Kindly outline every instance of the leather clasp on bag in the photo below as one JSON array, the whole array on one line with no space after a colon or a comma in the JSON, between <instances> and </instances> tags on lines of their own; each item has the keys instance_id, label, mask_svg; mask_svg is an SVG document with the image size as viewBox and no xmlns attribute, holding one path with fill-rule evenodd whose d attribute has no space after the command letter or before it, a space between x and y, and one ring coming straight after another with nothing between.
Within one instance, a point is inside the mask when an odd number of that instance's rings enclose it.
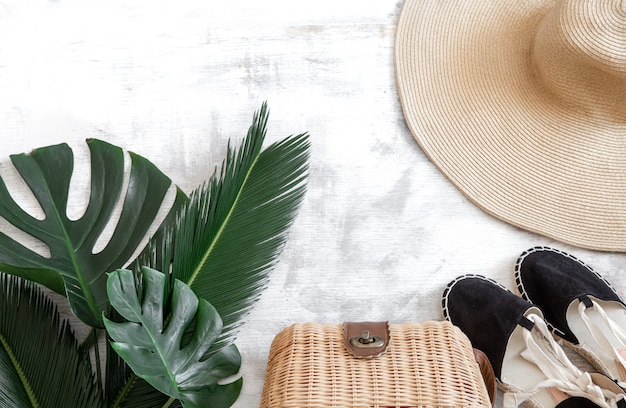
<instances>
[{"instance_id":1,"label":"leather clasp on bag","mask_svg":"<svg viewBox=\"0 0 626 408\"><path fill-rule=\"evenodd\" d=\"M346 349L353 356L359 358L369 358L378 356L384 353L387 349L390 339L388 322L348 322L344 324L344 331L343 342Z\"/></svg>"}]
</instances>

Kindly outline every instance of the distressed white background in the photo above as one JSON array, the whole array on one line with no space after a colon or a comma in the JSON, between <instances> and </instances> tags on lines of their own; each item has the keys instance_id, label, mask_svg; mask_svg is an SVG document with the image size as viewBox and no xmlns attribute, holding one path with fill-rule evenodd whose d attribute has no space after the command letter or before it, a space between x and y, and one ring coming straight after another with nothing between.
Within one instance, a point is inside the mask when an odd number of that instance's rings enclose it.
<instances>
[{"instance_id":1,"label":"distressed white background","mask_svg":"<svg viewBox=\"0 0 626 408\"><path fill-rule=\"evenodd\" d=\"M295 322L339 323L351 320L387 320L395 322L441 319L440 296L445 285L460 274L477 273L491 277L512 289L512 268L519 253L534 245L551 245L577 255L609 278L618 289L625 290L624 255L595 252L575 248L514 228L483 213L454 188L426 158L405 125L395 86L393 50L396 23L401 9L402 0L319 0L314 2L233 0L173 1L0 1L0 175L14 179L7 155L65 141L76 149L78 168L87 169L84 140L93 136L146 156L188 193L207 178L223 157L229 137L237 142L244 136L254 111L267 99L271 109L268 143L305 130L312 134L309 191L269 285L244 326L236 343L243 355L244 388L235 408L258 407L270 343L278 331ZM80 176L73 185L80 198ZM27 193L16 184L16 194Z\"/></svg>"}]
</instances>

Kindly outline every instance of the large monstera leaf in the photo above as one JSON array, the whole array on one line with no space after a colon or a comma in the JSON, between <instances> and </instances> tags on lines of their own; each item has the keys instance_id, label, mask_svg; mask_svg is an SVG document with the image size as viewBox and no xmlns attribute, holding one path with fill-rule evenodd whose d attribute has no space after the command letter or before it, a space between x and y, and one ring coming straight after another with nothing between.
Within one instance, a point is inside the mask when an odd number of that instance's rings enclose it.
<instances>
[{"instance_id":1,"label":"large monstera leaf","mask_svg":"<svg viewBox=\"0 0 626 408\"><path fill-rule=\"evenodd\" d=\"M198 298L189 287L180 281L175 281L171 292L171 300L165 288L167 276L158 271L145 267L141 271L141 277L136 277L131 270L119 270L110 274L108 280L108 292L112 305L127 322L117 323L104 318L107 331L113 341L112 346L137 375L165 394L182 401L185 407L193 408L208 407L228 407L236 400L241 389L242 379L226 384L217 384L221 380L238 373L241 361L239 353L234 345L222 349L207 358L203 357L221 332L222 322L216 310L209 302ZM194 322L193 334L188 342L184 341L185 329ZM167 308L171 312L168 318ZM171 307L165 308L169 302Z\"/></svg>"},{"instance_id":2,"label":"large monstera leaf","mask_svg":"<svg viewBox=\"0 0 626 408\"><path fill-rule=\"evenodd\" d=\"M68 194L74 165L73 152L66 143L37 149L29 154L12 155L11 160L16 169L34 195L45 215L43 219L33 217L18 205L10 195L4 180L0 178L0 215L14 226L47 245L51 256L45 257L0 232L0 270L40 283L61 294L66 294L73 313L86 324L95 327L102 327L102 312L107 308L106 273L123 267L129 263L137 248L146 236L166 199L172 181L146 159L130 152L131 162L128 186L118 223L108 244L99 253L94 253L94 248L104 229L113 217L116 204L123 191L125 170L123 150L105 142L90 138L87 142L90 151L91 165L90 195L85 213L74 221L67 216ZM173 219L175 212L186 200L185 195L177 188L176 199L166 220Z\"/></svg>"}]
</instances>

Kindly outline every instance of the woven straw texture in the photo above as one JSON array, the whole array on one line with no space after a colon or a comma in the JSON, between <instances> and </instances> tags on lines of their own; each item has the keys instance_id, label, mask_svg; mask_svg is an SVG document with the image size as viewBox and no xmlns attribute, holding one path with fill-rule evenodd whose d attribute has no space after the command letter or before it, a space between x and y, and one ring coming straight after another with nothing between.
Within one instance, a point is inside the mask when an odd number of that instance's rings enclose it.
<instances>
[{"instance_id":1,"label":"woven straw texture","mask_svg":"<svg viewBox=\"0 0 626 408\"><path fill-rule=\"evenodd\" d=\"M390 324L390 343L386 353L378 357L366 359L353 358L342 345L342 326L309 323L292 325L277 335L271 346L260 408L309 407L490 407L491 403L468 339L459 329L448 322L434 322Z\"/></svg>"},{"instance_id":2,"label":"woven straw texture","mask_svg":"<svg viewBox=\"0 0 626 408\"><path fill-rule=\"evenodd\" d=\"M406 0L398 24L395 54L398 90L407 123L413 135L433 163L472 201L488 213L519 227L577 246L608 251L626 251L626 2L619 0L468 0L451 1L431 0Z\"/></svg>"}]
</instances>

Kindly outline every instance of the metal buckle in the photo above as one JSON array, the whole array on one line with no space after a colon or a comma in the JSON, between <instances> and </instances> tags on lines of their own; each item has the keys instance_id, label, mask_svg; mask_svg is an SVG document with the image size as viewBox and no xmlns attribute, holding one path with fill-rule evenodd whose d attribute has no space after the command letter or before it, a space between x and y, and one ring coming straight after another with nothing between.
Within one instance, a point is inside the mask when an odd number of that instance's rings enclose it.
<instances>
[{"instance_id":1,"label":"metal buckle","mask_svg":"<svg viewBox=\"0 0 626 408\"><path fill-rule=\"evenodd\" d=\"M385 343L383 338L379 336L371 336L369 330L364 330L360 336L351 337L350 342L351 346L358 348L377 348L382 347Z\"/></svg>"}]
</instances>

